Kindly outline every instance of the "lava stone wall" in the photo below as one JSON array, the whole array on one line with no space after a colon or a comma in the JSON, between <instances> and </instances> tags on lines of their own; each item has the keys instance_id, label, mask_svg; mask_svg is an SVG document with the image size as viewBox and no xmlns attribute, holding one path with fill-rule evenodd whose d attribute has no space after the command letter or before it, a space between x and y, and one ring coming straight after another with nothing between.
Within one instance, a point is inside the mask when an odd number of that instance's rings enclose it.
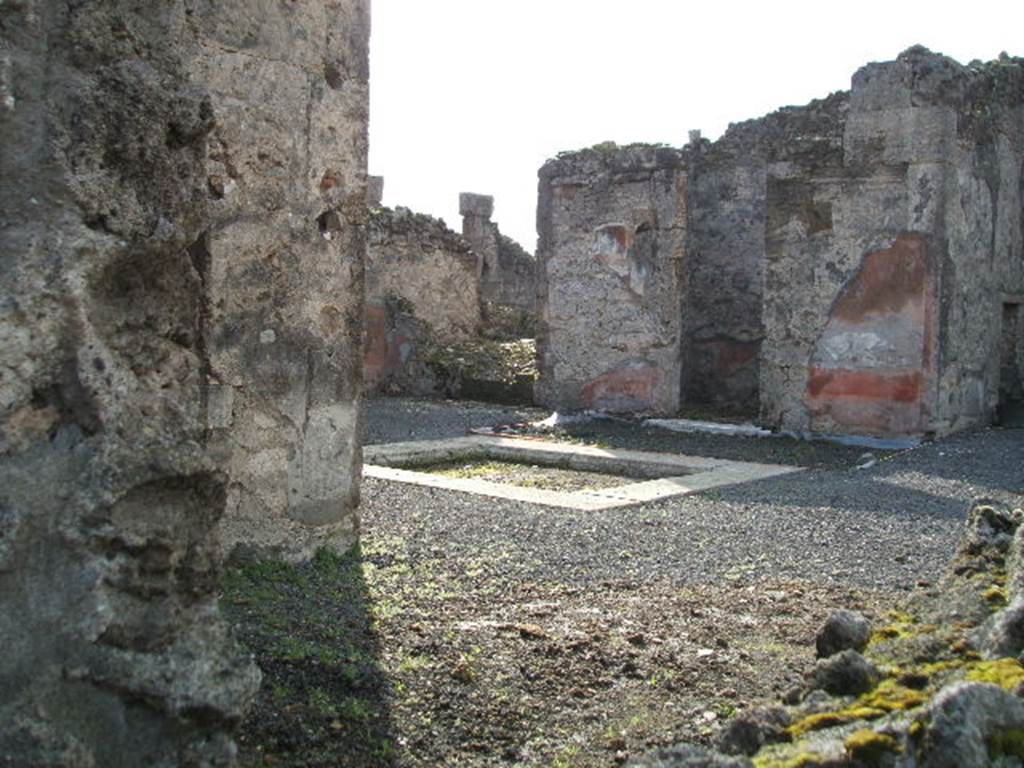
<instances>
[{"instance_id":1,"label":"lava stone wall","mask_svg":"<svg viewBox=\"0 0 1024 768\"><path fill-rule=\"evenodd\" d=\"M414 390L421 372L417 365L421 348L425 343L463 342L478 337L481 322L480 259L461 236L447 228L442 221L401 208L394 210L380 208L373 211L370 222L366 272L366 331L364 361L367 390L371 392L396 387L404 391Z\"/></svg>"},{"instance_id":2,"label":"lava stone wall","mask_svg":"<svg viewBox=\"0 0 1024 768\"><path fill-rule=\"evenodd\" d=\"M164 2L25 0L0 5L0 309L0 667L0 755L18 765L229 765L235 752L230 735L258 687L260 673L229 637L216 612L218 576L225 541L306 552L315 541L351 542L358 471L357 422L365 158L367 5L362 2Z\"/></svg>"},{"instance_id":3,"label":"lava stone wall","mask_svg":"<svg viewBox=\"0 0 1024 768\"><path fill-rule=\"evenodd\" d=\"M916 47L892 62L869 65L855 74L839 153L809 154L769 166L764 318L766 331L761 368L762 420L769 425L799 431L895 436L942 433L990 421L998 401L1001 328L1005 296L1019 294L1024 273L1021 250L1021 67L1018 59L968 67Z\"/></svg>"},{"instance_id":4,"label":"lava stone wall","mask_svg":"<svg viewBox=\"0 0 1024 768\"><path fill-rule=\"evenodd\" d=\"M227 456L230 481L222 532L225 551L241 546L301 559L325 543L342 549L354 543L361 457L358 441L362 361L363 277L366 242L366 184L369 5L365 0L277 2L195 2L188 17L199 44L189 74L208 89L216 118L206 147L206 182L211 225L194 250L210 296L206 318L211 442Z\"/></svg>"},{"instance_id":5,"label":"lava stone wall","mask_svg":"<svg viewBox=\"0 0 1024 768\"><path fill-rule=\"evenodd\" d=\"M680 404L681 338L680 296L687 221L685 175L679 150L638 145L630 147L599 147L559 156L540 169L538 216L538 349L540 377L535 390L538 402L558 410L588 409L674 413Z\"/></svg>"}]
</instances>

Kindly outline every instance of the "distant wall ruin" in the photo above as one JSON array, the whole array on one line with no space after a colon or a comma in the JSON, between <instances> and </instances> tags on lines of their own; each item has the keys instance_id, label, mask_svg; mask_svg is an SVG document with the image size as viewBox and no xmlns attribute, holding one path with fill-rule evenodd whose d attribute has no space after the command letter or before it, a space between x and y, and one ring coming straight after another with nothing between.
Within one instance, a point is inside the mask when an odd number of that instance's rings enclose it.
<instances>
[{"instance_id":1,"label":"distant wall ruin","mask_svg":"<svg viewBox=\"0 0 1024 768\"><path fill-rule=\"evenodd\" d=\"M255 17L249 2L137 4L114 1L37 0L0 5L0 249L3 253L0 318L0 635L5 640L0 669L0 753L23 765L229 765L235 751L229 735L259 685L259 671L237 650L217 616L216 598L223 543L248 543L298 556L318 541L351 541L358 474L357 421L365 169L368 5L360 0L264 7Z\"/></svg>"},{"instance_id":2,"label":"distant wall ruin","mask_svg":"<svg viewBox=\"0 0 1024 768\"><path fill-rule=\"evenodd\" d=\"M429 390L430 382L418 381L423 375L420 358L423 345L435 340L440 343L461 342L478 336L481 323L480 281L480 260L463 238L446 227L440 220L404 209L377 208L370 215L366 275L366 332L364 358L367 392L383 391L418 392L421 385Z\"/></svg>"},{"instance_id":3,"label":"distant wall ruin","mask_svg":"<svg viewBox=\"0 0 1024 768\"><path fill-rule=\"evenodd\" d=\"M460 197L464 233L455 233L441 220L400 207L392 210L375 203L370 215L366 273L364 373L368 394L457 395L464 372L458 360L468 355L479 363L485 345L494 353L493 341L517 340L533 330L534 259L502 233L492 221L493 198L464 192ZM383 178L372 186L381 189Z\"/></svg>"},{"instance_id":4,"label":"distant wall ruin","mask_svg":"<svg viewBox=\"0 0 1024 768\"><path fill-rule=\"evenodd\" d=\"M594 407L672 413L682 405L702 404L760 412L763 425L802 432L911 436L946 432L990 421L1001 396L1019 390L1024 347L1016 318L1024 284L1022 189L1024 66L1019 58L966 66L916 47L892 62L868 65L854 76L852 91L733 126L716 143L696 139L684 148L601 147L553 159L540 170L540 387L545 403L556 408ZM654 262L677 252L679 271L665 285L655 314L627 288L640 261L630 238L639 234L643 207L672 185L679 189L675 245L659 241ZM631 397L593 397L612 380ZM659 332L643 335L635 326L644 317ZM622 255L619 269L610 268L609 250ZM606 233L621 232L617 248ZM650 382L670 382L661 390Z\"/></svg>"},{"instance_id":5,"label":"distant wall ruin","mask_svg":"<svg viewBox=\"0 0 1024 768\"><path fill-rule=\"evenodd\" d=\"M480 292L485 330L490 330L492 335L507 337L532 337L534 333L536 306L535 261L520 245L501 233L497 224L491 221L494 204L492 196L461 192L459 200L463 236L480 258Z\"/></svg>"}]
</instances>

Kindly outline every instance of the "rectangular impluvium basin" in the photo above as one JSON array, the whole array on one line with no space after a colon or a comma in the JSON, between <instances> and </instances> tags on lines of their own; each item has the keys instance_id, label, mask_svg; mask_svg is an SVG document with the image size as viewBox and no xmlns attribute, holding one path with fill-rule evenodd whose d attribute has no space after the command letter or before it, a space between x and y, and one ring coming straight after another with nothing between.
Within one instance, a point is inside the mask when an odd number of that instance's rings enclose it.
<instances>
[{"instance_id":1,"label":"rectangular impluvium basin","mask_svg":"<svg viewBox=\"0 0 1024 768\"><path fill-rule=\"evenodd\" d=\"M364 476L544 505L581 510L598 510L624 506L703 491L717 487L756 480L797 471L800 467L735 461L695 456L628 450L616 450L531 439L482 436L470 436L443 440L370 445L364 447ZM558 490L496 482L479 477L458 477L432 472L431 468L455 461L492 460L622 476L620 484L599 483L600 487L578 490Z\"/></svg>"}]
</instances>

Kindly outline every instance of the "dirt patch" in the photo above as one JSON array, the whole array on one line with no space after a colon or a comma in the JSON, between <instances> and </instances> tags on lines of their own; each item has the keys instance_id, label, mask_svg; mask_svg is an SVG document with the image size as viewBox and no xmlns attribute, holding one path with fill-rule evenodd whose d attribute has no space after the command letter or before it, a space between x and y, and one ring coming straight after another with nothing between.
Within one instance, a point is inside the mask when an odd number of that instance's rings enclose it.
<instances>
[{"instance_id":1,"label":"dirt patch","mask_svg":"<svg viewBox=\"0 0 1024 768\"><path fill-rule=\"evenodd\" d=\"M501 555L475 559L446 556L443 550L412 551L404 540L381 532L364 536L363 548L340 558L322 552L311 565L252 564L230 571L225 582L223 609L265 673L259 700L241 729L241 765L440 766L614 766L655 747L685 739L704 743L724 720L758 699L776 697L797 683L813 658L814 630L837 604L876 613L889 595L793 581L732 581L681 587L667 582L538 583L507 579Z\"/></svg>"}]
</instances>

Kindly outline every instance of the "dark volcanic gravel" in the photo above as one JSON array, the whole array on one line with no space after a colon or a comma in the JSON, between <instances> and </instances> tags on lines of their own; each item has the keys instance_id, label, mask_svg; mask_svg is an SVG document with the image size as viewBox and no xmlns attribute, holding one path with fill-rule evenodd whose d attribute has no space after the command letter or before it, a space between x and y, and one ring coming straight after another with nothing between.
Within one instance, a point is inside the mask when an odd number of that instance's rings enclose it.
<instances>
[{"instance_id":1,"label":"dark volcanic gravel","mask_svg":"<svg viewBox=\"0 0 1024 768\"><path fill-rule=\"evenodd\" d=\"M982 496L1024 502L1024 430L978 430L899 453L873 452L877 463L858 470L864 449L783 439L752 439L680 434L606 420L560 429L558 437L604 445L800 465L804 472L653 503L599 512L577 512L365 478L362 495L362 546L341 559L323 552L312 565L255 564L231 572L226 582L224 609L265 672L264 687L239 736L244 766L476 766L612 768L655 747L686 740L705 744L736 711L780 697L813 665L815 632L832 609L859 609L879 626L914 586L935 581L947 567L971 501ZM464 435L467 429L544 418L544 411L479 404L389 399L369 401L365 412L368 443Z\"/></svg>"},{"instance_id":2,"label":"dark volcanic gravel","mask_svg":"<svg viewBox=\"0 0 1024 768\"><path fill-rule=\"evenodd\" d=\"M769 576L821 580L872 587L909 588L919 579L936 579L952 553L970 501L980 497L1004 498L1024 493L1024 429L979 429L892 455L877 451L878 463L865 469L856 468L865 449L779 438L746 438L685 434L617 422L593 422L570 430L573 437L612 446L811 466L808 471L628 508L584 513L367 479L363 491L363 517L367 532L384 531L405 537L414 550L442 547L449 553L504 553L510 574L522 579L556 578L584 583L610 579L636 580L667 579L674 583ZM464 434L467 427L500 424L528 412L481 405L390 400L373 402L367 420L369 439L392 439L397 430L388 427L395 414L420 419L410 427L418 435Z\"/></svg>"}]
</instances>

